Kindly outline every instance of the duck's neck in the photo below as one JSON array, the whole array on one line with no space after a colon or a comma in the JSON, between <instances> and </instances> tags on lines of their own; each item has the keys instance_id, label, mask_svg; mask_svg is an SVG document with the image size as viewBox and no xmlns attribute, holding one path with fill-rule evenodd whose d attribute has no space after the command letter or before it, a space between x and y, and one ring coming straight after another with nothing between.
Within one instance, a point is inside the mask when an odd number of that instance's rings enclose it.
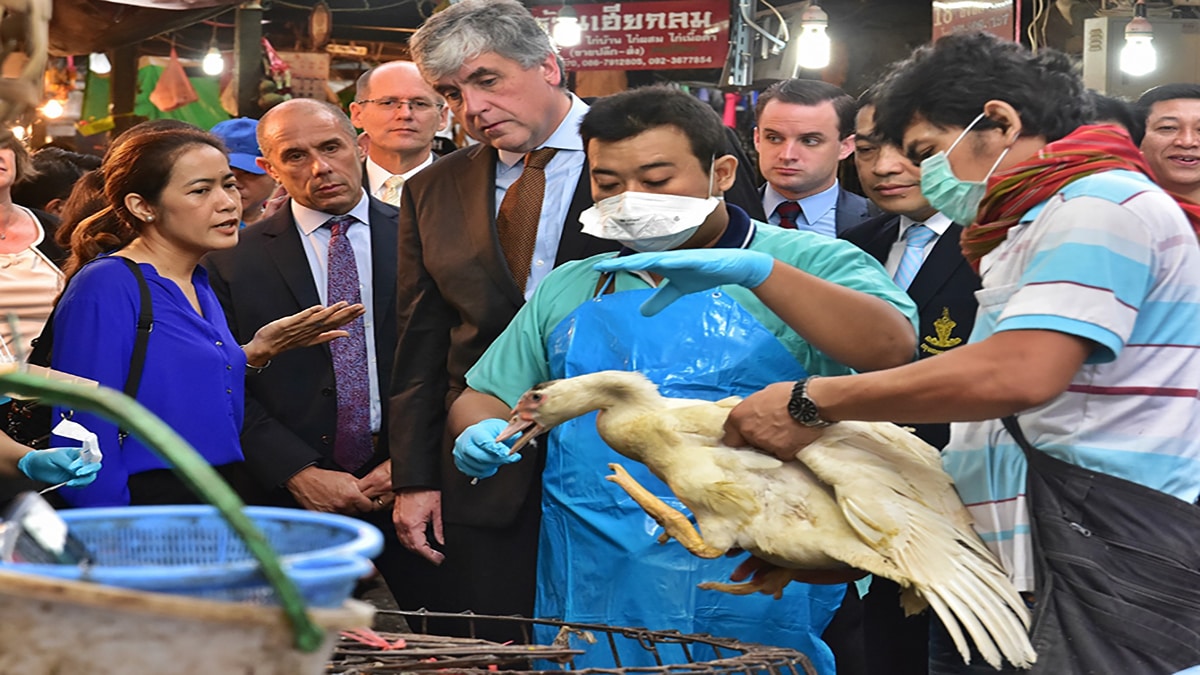
<instances>
[{"instance_id":1,"label":"duck's neck","mask_svg":"<svg viewBox=\"0 0 1200 675\"><path fill-rule=\"evenodd\" d=\"M600 409L597 421L597 428L602 438L615 450L624 456L644 464L657 474L667 465L677 460L672 455L674 432L664 429L661 413L663 409L662 400L655 394L654 399L624 401L619 405Z\"/></svg>"}]
</instances>

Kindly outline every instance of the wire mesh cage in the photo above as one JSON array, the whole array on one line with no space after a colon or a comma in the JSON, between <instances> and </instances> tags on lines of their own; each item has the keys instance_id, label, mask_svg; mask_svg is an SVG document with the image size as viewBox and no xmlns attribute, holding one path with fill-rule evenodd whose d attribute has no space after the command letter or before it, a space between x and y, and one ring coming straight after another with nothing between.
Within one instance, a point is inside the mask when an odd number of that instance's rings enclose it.
<instances>
[{"instance_id":1,"label":"wire mesh cage","mask_svg":"<svg viewBox=\"0 0 1200 675\"><path fill-rule=\"evenodd\" d=\"M388 673L486 673L498 670L519 675L540 675L568 671L579 675L636 673L682 675L716 674L773 675L818 675L807 656L791 649L748 643L708 635L510 616L380 610L376 619L402 618L413 633L377 633L370 631L343 633L326 672L347 675L372 675ZM456 621L465 637L448 637L428 633L429 625L448 620ZM500 626L513 632L521 638L505 644L474 637Z\"/></svg>"}]
</instances>

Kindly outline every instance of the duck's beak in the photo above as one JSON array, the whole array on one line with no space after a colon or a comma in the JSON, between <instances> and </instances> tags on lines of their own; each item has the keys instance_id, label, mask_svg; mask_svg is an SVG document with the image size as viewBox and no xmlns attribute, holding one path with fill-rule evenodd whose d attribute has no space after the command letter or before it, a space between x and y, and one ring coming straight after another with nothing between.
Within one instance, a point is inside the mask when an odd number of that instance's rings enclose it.
<instances>
[{"instance_id":1,"label":"duck's beak","mask_svg":"<svg viewBox=\"0 0 1200 675\"><path fill-rule=\"evenodd\" d=\"M510 455L517 452L546 429L530 417L525 417L522 413L514 412L507 427L496 437L495 441L502 442L520 433L521 437L517 439L511 448Z\"/></svg>"}]
</instances>

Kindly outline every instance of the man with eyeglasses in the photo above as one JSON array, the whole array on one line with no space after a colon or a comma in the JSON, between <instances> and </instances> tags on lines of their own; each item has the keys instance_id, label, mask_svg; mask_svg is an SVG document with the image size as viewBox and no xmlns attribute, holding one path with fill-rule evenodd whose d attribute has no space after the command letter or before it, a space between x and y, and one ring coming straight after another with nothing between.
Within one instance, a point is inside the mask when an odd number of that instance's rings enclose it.
<instances>
[{"instance_id":1,"label":"man with eyeglasses","mask_svg":"<svg viewBox=\"0 0 1200 675\"><path fill-rule=\"evenodd\" d=\"M434 135L447 124L447 111L442 98L422 78L414 63L406 61L392 61L368 70L357 81L356 100L350 104L351 121L369 137L364 168L364 186L371 195L396 206L400 204L403 184L414 175L432 163L436 156L432 151Z\"/></svg>"}]
</instances>

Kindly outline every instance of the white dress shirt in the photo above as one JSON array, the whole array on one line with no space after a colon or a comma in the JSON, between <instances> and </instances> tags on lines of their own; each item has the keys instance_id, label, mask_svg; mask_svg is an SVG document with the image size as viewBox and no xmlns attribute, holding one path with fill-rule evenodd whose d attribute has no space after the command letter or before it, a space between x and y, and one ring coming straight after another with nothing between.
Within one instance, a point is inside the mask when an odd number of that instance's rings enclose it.
<instances>
[{"instance_id":1,"label":"white dress shirt","mask_svg":"<svg viewBox=\"0 0 1200 675\"><path fill-rule=\"evenodd\" d=\"M365 162L367 181L371 195L381 199L385 188L384 183L394 175L375 162L368 156ZM406 181L434 162L434 156L431 151L425 161L416 167L407 172L400 174Z\"/></svg>"}]
</instances>

